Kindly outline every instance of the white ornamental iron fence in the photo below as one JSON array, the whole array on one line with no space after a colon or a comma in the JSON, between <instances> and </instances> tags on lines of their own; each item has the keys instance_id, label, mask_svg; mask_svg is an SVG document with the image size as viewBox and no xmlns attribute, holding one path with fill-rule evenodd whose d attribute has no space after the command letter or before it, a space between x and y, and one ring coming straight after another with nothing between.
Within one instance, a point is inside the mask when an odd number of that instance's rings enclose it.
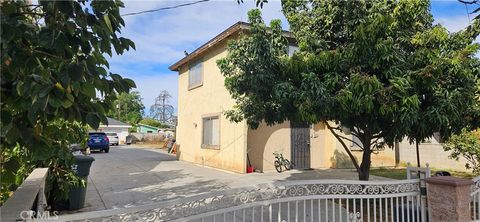
<instances>
[{"instance_id":1,"label":"white ornamental iron fence","mask_svg":"<svg viewBox=\"0 0 480 222\"><path fill-rule=\"evenodd\" d=\"M472 219L474 221L480 221L480 176L473 178L474 185L473 183L471 193L470 195L471 197L471 201Z\"/></svg>"},{"instance_id":2,"label":"white ornamental iron fence","mask_svg":"<svg viewBox=\"0 0 480 222\"><path fill-rule=\"evenodd\" d=\"M364 221L426 221L426 208L421 204L422 198L420 190L420 179L412 179L410 180L382 181L319 180L293 181L259 185L247 188L238 188L217 192L208 193L186 198L159 203L128 208L81 213L59 216L55 221L200 221L204 222L229 221L243 221L276 221L280 222L307 221L349 221L353 222Z\"/></svg>"}]
</instances>

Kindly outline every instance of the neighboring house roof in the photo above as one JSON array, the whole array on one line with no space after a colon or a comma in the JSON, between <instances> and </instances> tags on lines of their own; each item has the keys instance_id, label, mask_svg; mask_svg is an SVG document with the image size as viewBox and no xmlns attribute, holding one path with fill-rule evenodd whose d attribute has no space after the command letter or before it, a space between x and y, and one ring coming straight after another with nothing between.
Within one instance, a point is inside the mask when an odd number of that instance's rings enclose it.
<instances>
[{"instance_id":1,"label":"neighboring house roof","mask_svg":"<svg viewBox=\"0 0 480 222\"><path fill-rule=\"evenodd\" d=\"M158 130L161 130L162 128L152 126L144 124L140 124L140 123L136 125L143 127L150 128Z\"/></svg>"},{"instance_id":2,"label":"neighboring house roof","mask_svg":"<svg viewBox=\"0 0 480 222\"><path fill-rule=\"evenodd\" d=\"M240 32L241 31L248 31L250 28L250 24L245 22L240 21L231 26L210 40L186 56L169 67L170 71L179 71L180 67L185 64L200 57L202 55L210 48L222 42L231 36ZM290 42L294 42L295 40L292 33L284 30L284 35Z\"/></svg>"},{"instance_id":3,"label":"neighboring house roof","mask_svg":"<svg viewBox=\"0 0 480 222\"><path fill-rule=\"evenodd\" d=\"M154 128L158 130L169 131L175 131L175 128L164 128L156 127L144 124L140 124L140 123L136 125L141 126L148 128Z\"/></svg>"},{"instance_id":4,"label":"neighboring house roof","mask_svg":"<svg viewBox=\"0 0 480 222\"><path fill-rule=\"evenodd\" d=\"M100 127L133 127L130 124L122 122L118 120L111 118L107 117L107 123L108 121L107 125L100 125Z\"/></svg>"}]
</instances>

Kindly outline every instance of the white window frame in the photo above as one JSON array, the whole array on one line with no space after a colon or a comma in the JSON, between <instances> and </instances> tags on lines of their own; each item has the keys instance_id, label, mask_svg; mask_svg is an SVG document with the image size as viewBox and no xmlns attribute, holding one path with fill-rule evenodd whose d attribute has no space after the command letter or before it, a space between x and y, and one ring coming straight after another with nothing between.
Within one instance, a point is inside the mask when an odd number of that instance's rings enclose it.
<instances>
[{"instance_id":1,"label":"white window frame","mask_svg":"<svg viewBox=\"0 0 480 222\"><path fill-rule=\"evenodd\" d=\"M202 132L201 137L202 141L201 148L208 149L220 149L221 139L221 125L220 114L216 113L217 114L210 114L202 116ZM204 137L205 139L204 133L205 135L205 121L210 119L217 119L218 121L218 144L205 144Z\"/></svg>"},{"instance_id":2,"label":"white window frame","mask_svg":"<svg viewBox=\"0 0 480 222\"><path fill-rule=\"evenodd\" d=\"M350 150L355 151L362 151L362 147L360 147L356 144L354 142L358 143L359 145L363 145L362 144L359 138L354 135L353 134L351 140L352 138L352 140L350 148Z\"/></svg>"},{"instance_id":3,"label":"white window frame","mask_svg":"<svg viewBox=\"0 0 480 222\"><path fill-rule=\"evenodd\" d=\"M203 61L204 60L200 59L194 62L189 65L188 74L188 89L190 90L199 87L203 85L203 80L204 72ZM200 80L197 82L192 83L191 79L193 78L192 73L192 68L193 68L199 65L200 65L200 69L199 67L200 73Z\"/></svg>"},{"instance_id":4,"label":"white window frame","mask_svg":"<svg viewBox=\"0 0 480 222\"><path fill-rule=\"evenodd\" d=\"M293 56L295 52L299 50L299 47L295 45L288 45L288 49L287 52L289 57L292 57Z\"/></svg>"}]
</instances>

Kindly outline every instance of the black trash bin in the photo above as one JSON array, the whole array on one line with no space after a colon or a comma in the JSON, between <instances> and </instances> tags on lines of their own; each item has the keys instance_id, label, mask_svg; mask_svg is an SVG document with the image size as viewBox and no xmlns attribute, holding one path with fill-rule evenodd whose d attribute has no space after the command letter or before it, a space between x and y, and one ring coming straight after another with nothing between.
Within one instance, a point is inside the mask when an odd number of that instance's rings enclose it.
<instances>
[{"instance_id":1,"label":"black trash bin","mask_svg":"<svg viewBox=\"0 0 480 222\"><path fill-rule=\"evenodd\" d=\"M128 145L130 145L132 142L132 136L131 135L127 135L126 138L125 144Z\"/></svg>"},{"instance_id":2,"label":"black trash bin","mask_svg":"<svg viewBox=\"0 0 480 222\"><path fill-rule=\"evenodd\" d=\"M75 163L72 167L75 172L77 176L82 177L85 181L85 187L74 187L70 189L69 194L69 201L68 199L69 210L74 210L79 209L84 207L86 193L89 171L90 173L90 168L92 163L95 159L94 158L90 156L80 155L75 155Z\"/></svg>"}]
</instances>

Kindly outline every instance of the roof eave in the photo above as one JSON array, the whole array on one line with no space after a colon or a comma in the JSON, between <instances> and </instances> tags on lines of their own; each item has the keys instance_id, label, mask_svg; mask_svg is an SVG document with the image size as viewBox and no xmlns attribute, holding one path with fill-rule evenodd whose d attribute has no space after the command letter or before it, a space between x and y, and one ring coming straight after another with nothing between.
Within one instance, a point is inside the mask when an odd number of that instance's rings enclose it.
<instances>
[{"instance_id":1,"label":"roof eave","mask_svg":"<svg viewBox=\"0 0 480 222\"><path fill-rule=\"evenodd\" d=\"M203 53L204 51L222 41L233 34L237 33L238 31L248 29L249 24L241 21L234 24L201 46L188 55L178 61L169 67L168 68L172 71L179 71L179 68L186 63L191 60Z\"/></svg>"}]
</instances>

